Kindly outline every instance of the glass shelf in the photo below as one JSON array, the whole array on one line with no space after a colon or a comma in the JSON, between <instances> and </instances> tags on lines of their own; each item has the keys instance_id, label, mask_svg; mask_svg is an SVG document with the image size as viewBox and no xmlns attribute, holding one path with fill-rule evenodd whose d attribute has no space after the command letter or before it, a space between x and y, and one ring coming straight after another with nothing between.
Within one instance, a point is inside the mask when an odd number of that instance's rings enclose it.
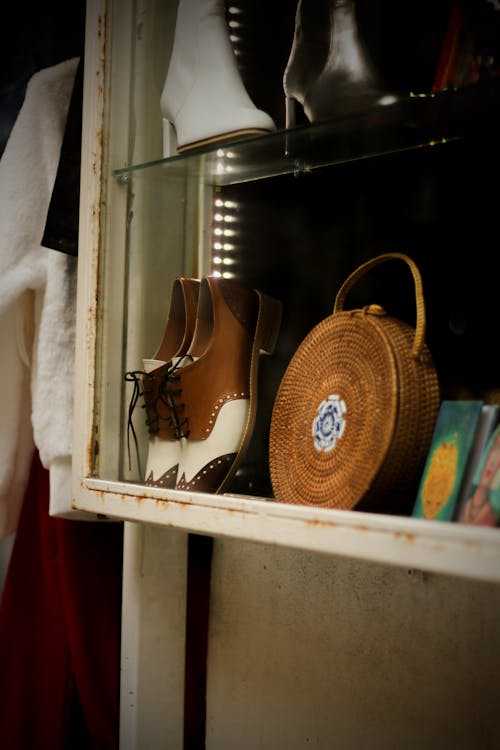
<instances>
[{"instance_id":1,"label":"glass shelf","mask_svg":"<svg viewBox=\"0 0 500 750\"><path fill-rule=\"evenodd\" d=\"M330 120L266 134L199 148L168 158L114 170L113 174L121 182L134 173L151 169L163 171L169 180L200 179L213 186L227 186L287 174L302 175L320 167L412 149L431 146L474 135L486 134L499 128L500 120L500 79L490 79L455 90L447 90L433 94L400 98L392 104Z\"/></svg>"}]
</instances>

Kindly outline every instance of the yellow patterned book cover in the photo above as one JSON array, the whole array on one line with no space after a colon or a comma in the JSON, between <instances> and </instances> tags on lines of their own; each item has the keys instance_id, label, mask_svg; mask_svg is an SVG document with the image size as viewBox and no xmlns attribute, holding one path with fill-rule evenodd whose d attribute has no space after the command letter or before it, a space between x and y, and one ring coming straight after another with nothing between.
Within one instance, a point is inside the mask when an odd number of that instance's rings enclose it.
<instances>
[{"instance_id":1,"label":"yellow patterned book cover","mask_svg":"<svg viewBox=\"0 0 500 750\"><path fill-rule=\"evenodd\" d=\"M452 520L480 415L483 402L479 400L445 400L441 404L429 452L426 461L413 512L414 517L436 520Z\"/></svg>"}]
</instances>

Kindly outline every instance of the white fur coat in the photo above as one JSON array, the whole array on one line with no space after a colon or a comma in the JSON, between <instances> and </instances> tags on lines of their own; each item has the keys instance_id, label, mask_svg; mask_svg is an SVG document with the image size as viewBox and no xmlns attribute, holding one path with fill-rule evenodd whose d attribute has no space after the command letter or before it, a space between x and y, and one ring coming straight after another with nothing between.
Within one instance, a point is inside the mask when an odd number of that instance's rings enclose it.
<instances>
[{"instance_id":1,"label":"white fur coat","mask_svg":"<svg viewBox=\"0 0 500 750\"><path fill-rule=\"evenodd\" d=\"M38 449L42 465L50 471L50 515L87 518L71 509L71 463L76 291L76 258L41 245L47 214L58 167L60 152L78 60L74 58L36 73L29 81L24 101L13 127L0 162L0 540L16 530L34 448Z\"/></svg>"}]
</instances>

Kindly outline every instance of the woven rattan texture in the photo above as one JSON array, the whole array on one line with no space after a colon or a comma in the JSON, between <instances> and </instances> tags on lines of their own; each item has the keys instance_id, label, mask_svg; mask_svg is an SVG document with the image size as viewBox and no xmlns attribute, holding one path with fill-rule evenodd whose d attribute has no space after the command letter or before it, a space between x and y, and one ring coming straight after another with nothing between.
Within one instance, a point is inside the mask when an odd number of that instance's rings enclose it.
<instances>
[{"instance_id":1,"label":"woven rattan texture","mask_svg":"<svg viewBox=\"0 0 500 750\"><path fill-rule=\"evenodd\" d=\"M430 353L424 343L420 344L418 356L414 356L415 330L406 323L388 315L378 305L362 309L337 312L322 321L305 337L292 358L278 389L271 420L269 450L270 474L275 499L279 501L342 509L357 509L394 512L392 498L403 495L421 472L430 444L440 402L438 378ZM320 439L318 444L318 414L322 418Z\"/></svg>"}]
</instances>

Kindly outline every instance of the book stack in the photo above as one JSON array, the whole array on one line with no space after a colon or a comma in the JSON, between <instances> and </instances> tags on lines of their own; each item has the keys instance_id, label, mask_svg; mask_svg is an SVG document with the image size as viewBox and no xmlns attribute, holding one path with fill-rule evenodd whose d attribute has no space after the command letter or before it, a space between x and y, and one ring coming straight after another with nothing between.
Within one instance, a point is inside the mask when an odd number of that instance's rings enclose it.
<instances>
[{"instance_id":1,"label":"book stack","mask_svg":"<svg viewBox=\"0 0 500 750\"><path fill-rule=\"evenodd\" d=\"M429 452L426 461L413 512L413 517L490 526L500 525L500 407L495 404L488 404L480 400L445 400L441 404Z\"/></svg>"}]
</instances>

